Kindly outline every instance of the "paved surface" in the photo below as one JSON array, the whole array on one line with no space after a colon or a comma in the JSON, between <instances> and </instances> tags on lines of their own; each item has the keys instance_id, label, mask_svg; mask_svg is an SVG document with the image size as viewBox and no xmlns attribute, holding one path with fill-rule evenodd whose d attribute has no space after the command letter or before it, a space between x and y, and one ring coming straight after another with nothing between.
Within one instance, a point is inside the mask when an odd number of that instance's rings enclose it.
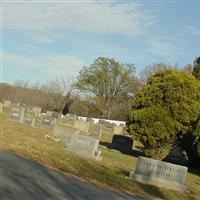
<instances>
[{"instance_id":1,"label":"paved surface","mask_svg":"<svg viewBox=\"0 0 200 200\"><path fill-rule=\"evenodd\" d=\"M140 198L131 196L126 194L122 193L115 192L110 190L98 187L89 183L83 182L78 179L71 176L67 176L54 170L50 169L30 160L21 157L16 155L9 152L0 150L0 167L1 171L0 178L0 200L83 200L81 199L90 200L139 200Z\"/></svg>"}]
</instances>

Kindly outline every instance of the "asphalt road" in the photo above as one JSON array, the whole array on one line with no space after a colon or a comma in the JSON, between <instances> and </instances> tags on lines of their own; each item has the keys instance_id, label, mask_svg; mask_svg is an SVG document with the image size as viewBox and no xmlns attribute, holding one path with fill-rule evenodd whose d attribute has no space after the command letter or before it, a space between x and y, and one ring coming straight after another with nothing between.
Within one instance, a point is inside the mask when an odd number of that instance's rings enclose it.
<instances>
[{"instance_id":1,"label":"asphalt road","mask_svg":"<svg viewBox=\"0 0 200 200\"><path fill-rule=\"evenodd\" d=\"M128 194L113 191L108 189L102 188L80 180L71 176L67 176L57 171L50 169L35 162L21 157L6 151L0 149L0 200L84 200L135 200L139 200L140 198L128 195Z\"/></svg>"}]
</instances>

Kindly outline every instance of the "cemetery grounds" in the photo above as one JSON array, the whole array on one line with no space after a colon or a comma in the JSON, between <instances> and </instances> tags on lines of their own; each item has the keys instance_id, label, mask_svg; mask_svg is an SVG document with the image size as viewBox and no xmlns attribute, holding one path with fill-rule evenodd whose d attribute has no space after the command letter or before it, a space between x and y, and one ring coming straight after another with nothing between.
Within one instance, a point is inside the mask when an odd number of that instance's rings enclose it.
<instances>
[{"instance_id":1,"label":"cemetery grounds","mask_svg":"<svg viewBox=\"0 0 200 200\"><path fill-rule=\"evenodd\" d=\"M25 124L21 124L12 120L8 119L8 114L4 113L0 113L1 145L0 148L8 150L22 156L36 161L44 165L61 171L64 173L73 175L79 178L104 187L108 187L114 190L122 191L144 197L145 199L188 200L200 200L200 171L190 169L186 177L187 190L183 192L179 192L165 189L137 182L128 178L129 172L134 169L137 161L137 156L142 152L135 151L135 155L127 155L123 154L118 151L106 148L106 145L110 143L112 139L112 135L106 132L102 133L100 140L100 149L102 152L102 161L96 161L83 158L68 152L63 148L64 144L60 141L59 142L51 138L49 139L45 139L45 135L52 136L52 129L42 127L38 127L33 128Z\"/></svg>"}]
</instances>

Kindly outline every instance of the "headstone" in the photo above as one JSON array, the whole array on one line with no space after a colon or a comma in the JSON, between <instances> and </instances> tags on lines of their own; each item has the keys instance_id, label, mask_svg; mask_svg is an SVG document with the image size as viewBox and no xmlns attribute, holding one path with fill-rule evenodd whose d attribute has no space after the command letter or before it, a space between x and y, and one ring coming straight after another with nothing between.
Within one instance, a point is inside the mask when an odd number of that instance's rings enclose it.
<instances>
[{"instance_id":1,"label":"headstone","mask_svg":"<svg viewBox=\"0 0 200 200\"><path fill-rule=\"evenodd\" d=\"M176 164L185 165L187 165L189 160L189 157L188 159L187 154L182 147L177 144L173 145L169 153L164 159L164 161Z\"/></svg>"},{"instance_id":2,"label":"headstone","mask_svg":"<svg viewBox=\"0 0 200 200\"><path fill-rule=\"evenodd\" d=\"M41 110L43 110L39 107L32 107L31 111L37 116L41 115Z\"/></svg>"},{"instance_id":3,"label":"headstone","mask_svg":"<svg viewBox=\"0 0 200 200\"><path fill-rule=\"evenodd\" d=\"M99 120L99 123L109 128L113 128L113 124L107 121L103 120Z\"/></svg>"},{"instance_id":4,"label":"headstone","mask_svg":"<svg viewBox=\"0 0 200 200\"><path fill-rule=\"evenodd\" d=\"M110 145L110 148L116 149L124 153L130 153L132 152L133 142L132 138L128 136L122 135L113 135L112 142Z\"/></svg>"},{"instance_id":5,"label":"headstone","mask_svg":"<svg viewBox=\"0 0 200 200\"><path fill-rule=\"evenodd\" d=\"M29 107L27 107L26 110L27 113L31 112L31 108Z\"/></svg>"},{"instance_id":6,"label":"headstone","mask_svg":"<svg viewBox=\"0 0 200 200\"><path fill-rule=\"evenodd\" d=\"M68 146L70 142L71 138L73 134L78 134L79 132L79 130L74 128L62 125L55 125L53 131L53 135L60 139Z\"/></svg>"},{"instance_id":7,"label":"headstone","mask_svg":"<svg viewBox=\"0 0 200 200\"><path fill-rule=\"evenodd\" d=\"M22 122L24 114L24 108L20 107L12 107L11 110L9 117L15 120Z\"/></svg>"},{"instance_id":8,"label":"headstone","mask_svg":"<svg viewBox=\"0 0 200 200\"><path fill-rule=\"evenodd\" d=\"M21 109L20 122L20 123L24 123L23 122L25 112L25 108L23 106Z\"/></svg>"},{"instance_id":9,"label":"headstone","mask_svg":"<svg viewBox=\"0 0 200 200\"><path fill-rule=\"evenodd\" d=\"M74 120L73 125L73 127L78 129L84 132L89 134L90 124L90 122L87 122L79 120Z\"/></svg>"},{"instance_id":10,"label":"headstone","mask_svg":"<svg viewBox=\"0 0 200 200\"><path fill-rule=\"evenodd\" d=\"M0 113L4 112L3 111L3 105L0 101Z\"/></svg>"},{"instance_id":11,"label":"headstone","mask_svg":"<svg viewBox=\"0 0 200 200\"><path fill-rule=\"evenodd\" d=\"M48 117L52 117L52 112L51 111L47 111L46 114Z\"/></svg>"},{"instance_id":12,"label":"headstone","mask_svg":"<svg viewBox=\"0 0 200 200\"><path fill-rule=\"evenodd\" d=\"M62 114L58 112L52 112L52 117L57 119L61 118Z\"/></svg>"},{"instance_id":13,"label":"headstone","mask_svg":"<svg viewBox=\"0 0 200 200\"><path fill-rule=\"evenodd\" d=\"M85 156L89 158L97 160L101 160L102 158L100 157L101 151L98 150L99 140L91 137L89 136L81 135L77 134L73 134L71 138L68 150L75 153Z\"/></svg>"},{"instance_id":14,"label":"headstone","mask_svg":"<svg viewBox=\"0 0 200 200\"><path fill-rule=\"evenodd\" d=\"M4 104L5 107L11 107L12 104L10 100L5 100L3 104Z\"/></svg>"},{"instance_id":15,"label":"headstone","mask_svg":"<svg viewBox=\"0 0 200 200\"><path fill-rule=\"evenodd\" d=\"M56 122L54 118L44 117L42 120L42 124L47 127L49 128L53 128Z\"/></svg>"},{"instance_id":16,"label":"headstone","mask_svg":"<svg viewBox=\"0 0 200 200\"><path fill-rule=\"evenodd\" d=\"M113 134L122 134L124 131L124 127L119 125L114 125L113 128Z\"/></svg>"},{"instance_id":17,"label":"headstone","mask_svg":"<svg viewBox=\"0 0 200 200\"><path fill-rule=\"evenodd\" d=\"M23 122L33 127L35 126L35 118L28 114L25 114L23 120Z\"/></svg>"},{"instance_id":18,"label":"headstone","mask_svg":"<svg viewBox=\"0 0 200 200\"><path fill-rule=\"evenodd\" d=\"M102 125L100 124L95 125L94 127L90 132L90 136L91 136L98 139L101 137L102 131Z\"/></svg>"},{"instance_id":19,"label":"headstone","mask_svg":"<svg viewBox=\"0 0 200 200\"><path fill-rule=\"evenodd\" d=\"M177 165L162 161L152 159L143 157L139 157L137 163L135 171L130 173L130 178L132 178L135 180L145 183L152 184L157 186L164 187L169 189L173 189L180 190L185 189L185 185L184 185L187 172L188 168L180 165Z\"/></svg>"}]
</instances>

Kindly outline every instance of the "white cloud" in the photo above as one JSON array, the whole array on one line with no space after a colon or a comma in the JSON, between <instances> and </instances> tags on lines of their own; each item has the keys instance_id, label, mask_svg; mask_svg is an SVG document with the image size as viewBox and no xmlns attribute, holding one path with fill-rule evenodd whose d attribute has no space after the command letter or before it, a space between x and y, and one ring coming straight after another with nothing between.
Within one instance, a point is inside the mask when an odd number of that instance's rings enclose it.
<instances>
[{"instance_id":1,"label":"white cloud","mask_svg":"<svg viewBox=\"0 0 200 200\"><path fill-rule=\"evenodd\" d=\"M155 55L159 55L164 58L165 58L166 61L175 60L179 57L178 56L182 54L182 51L180 46L179 45L180 41L181 43L181 39L179 38L173 38L162 36L152 36L147 39L147 43L148 43L150 47L149 46L148 51L157 54Z\"/></svg>"},{"instance_id":2,"label":"white cloud","mask_svg":"<svg viewBox=\"0 0 200 200\"><path fill-rule=\"evenodd\" d=\"M32 31L40 33L43 32L47 32L52 30L56 31L61 30L69 30L82 32L103 33L114 33L126 35L136 35L144 32L147 28L151 26L154 21L154 17L144 9L142 5L130 2L119 3L103 2L99 2L96 1L92 2L80 2L44 3L29 2L25 3L4 3L3 12L3 21L7 30L12 30L25 31L31 33Z\"/></svg>"},{"instance_id":3,"label":"white cloud","mask_svg":"<svg viewBox=\"0 0 200 200\"><path fill-rule=\"evenodd\" d=\"M200 27L199 29L195 27L191 26L189 26L185 25L184 27L183 25L183 29L184 33L189 34L193 36L200 36Z\"/></svg>"},{"instance_id":4,"label":"white cloud","mask_svg":"<svg viewBox=\"0 0 200 200\"><path fill-rule=\"evenodd\" d=\"M3 53L3 66L9 67L12 68L12 65L19 68L19 72L22 70L27 70L27 68L33 68L38 69L43 72L44 72L44 77L53 77L62 75L71 76L76 76L85 63L80 59L74 56L69 55L65 54L51 53L47 53L44 55L39 55L30 57L26 56L16 55L18 54Z\"/></svg>"}]
</instances>

